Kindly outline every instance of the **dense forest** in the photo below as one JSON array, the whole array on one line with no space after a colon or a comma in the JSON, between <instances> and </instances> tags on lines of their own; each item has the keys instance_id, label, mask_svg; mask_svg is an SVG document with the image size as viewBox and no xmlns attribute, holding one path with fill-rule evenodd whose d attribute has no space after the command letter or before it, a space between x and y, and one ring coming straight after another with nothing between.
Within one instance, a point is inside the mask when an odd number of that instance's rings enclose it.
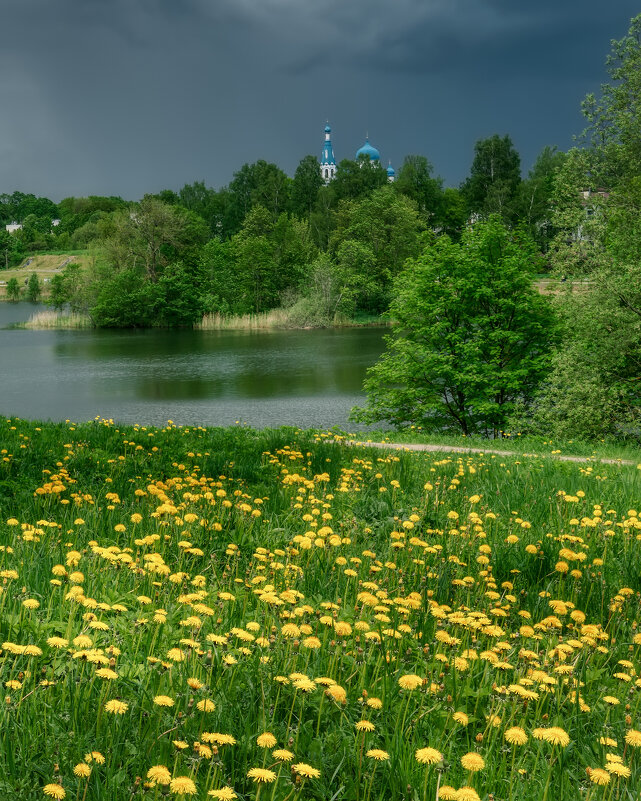
<instances>
[{"instance_id":1,"label":"dense forest","mask_svg":"<svg viewBox=\"0 0 641 801\"><path fill-rule=\"evenodd\" d=\"M477 142L468 179L458 188L445 187L425 156L407 156L393 184L378 162L343 160L334 179L327 187L321 177L318 160L310 155L302 159L291 179L277 165L260 161L240 167L227 187L215 190L200 182L185 185L180 191L165 190L134 203L118 197L67 197L59 203L19 192L0 194L0 265L7 267L21 263L27 255L40 251L90 250L91 268L83 272L73 263L52 281L52 302L90 313L96 326L191 325L206 313L235 314L258 313L285 306L298 324L323 325L335 320L377 316L389 309L391 284L408 257L416 257L435 236L447 235L457 242L469 221L498 214L508 226L526 230L541 253L546 253L554 233L550 210L555 173L565 156L546 146L526 178L521 177L521 160L509 136L496 136ZM14 221L23 227L9 234L4 228Z\"/></svg>"}]
</instances>

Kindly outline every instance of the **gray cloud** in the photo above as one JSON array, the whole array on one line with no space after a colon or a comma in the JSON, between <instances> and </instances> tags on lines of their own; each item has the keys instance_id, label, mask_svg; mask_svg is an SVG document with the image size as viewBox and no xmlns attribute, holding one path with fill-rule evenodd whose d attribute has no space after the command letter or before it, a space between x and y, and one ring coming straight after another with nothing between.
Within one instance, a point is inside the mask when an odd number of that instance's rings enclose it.
<instances>
[{"instance_id":1,"label":"gray cloud","mask_svg":"<svg viewBox=\"0 0 641 801\"><path fill-rule=\"evenodd\" d=\"M470 166L474 141L493 132L510 133L528 165L545 143L568 147L581 126L580 98L605 78L604 63L611 39L623 36L637 3L622 0L609 8L594 0L518 4L508 0L155 0L4 0L0 33L0 192L18 188L59 198L69 194L112 193L130 197L200 179L219 187L245 162L263 158L274 161L292 174L301 156L319 151L326 117L332 121L338 157L351 157L368 130L384 157L398 164L408 152L425 153L449 183L461 181Z\"/></svg>"}]
</instances>

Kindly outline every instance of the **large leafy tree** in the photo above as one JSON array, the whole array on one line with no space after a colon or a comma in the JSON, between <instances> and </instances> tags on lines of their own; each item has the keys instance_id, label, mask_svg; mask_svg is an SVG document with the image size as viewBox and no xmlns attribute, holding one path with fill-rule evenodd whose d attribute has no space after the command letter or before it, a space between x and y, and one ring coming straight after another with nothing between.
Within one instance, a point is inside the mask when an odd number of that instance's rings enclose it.
<instances>
[{"instance_id":1,"label":"large leafy tree","mask_svg":"<svg viewBox=\"0 0 641 801\"><path fill-rule=\"evenodd\" d=\"M387 174L378 161L372 162L367 155L357 161L345 159L339 162L335 177L330 186L335 201L360 198L387 183Z\"/></svg>"},{"instance_id":2,"label":"large leafy tree","mask_svg":"<svg viewBox=\"0 0 641 801\"><path fill-rule=\"evenodd\" d=\"M424 226L413 201L396 191L388 184L357 200L346 200L340 203L336 216L336 228L330 242L330 251L343 267L350 284L361 286L358 305L374 312L385 311L389 301L389 290L393 279L400 271L406 258L417 255L420 249L419 236ZM355 278L360 275L360 281Z\"/></svg>"},{"instance_id":3,"label":"large leafy tree","mask_svg":"<svg viewBox=\"0 0 641 801\"><path fill-rule=\"evenodd\" d=\"M232 238L228 252L233 264L233 270L229 269L229 263L221 262L220 252L214 253L223 269L213 274L212 295L231 299L231 310L237 313L262 312L278 306L287 290L297 289L303 277L303 270L313 252L307 223L282 213L274 222L270 212L261 205L256 205L246 217L241 231ZM226 286L220 284L220 280L232 282Z\"/></svg>"},{"instance_id":4,"label":"large leafy tree","mask_svg":"<svg viewBox=\"0 0 641 801\"><path fill-rule=\"evenodd\" d=\"M268 211L274 221L288 208L291 181L277 165L260 160L252 164L245 164L235 174L228 187L229 201L231 208L227 212L227 224L229 228L229 233L234 233L240 229L246 216L254 206L260 205Z\"/></svg>"},{"instance_id":5,"label":"large leafy tree","mask_svg":"<svg viewBox=\"0 0 641 801\"><path fill-rule=\"evenodd\" d=\"M459 244L442 235L427 247L419 257L411 260L396 280L390 314L394 322L393 332L387 337L387 349L380 361L369 370L365 385L369 405L355 412L356 419L367 422L384 421L398 427L416 423L431 431L455 430L464 433L499 434L516 402L527 402L548 370L555 323L551 304L532 287L535 264L534 244L519 234L511 233L497 216L468 228Z\"/></svg>"},{"instance_id":6,"label":"large leafy tree","mask_svg":"<svg viewBox=\"0 0 641 801\"><path fill-rule=\"evenodd\" d=\"M508 135L501 137L497 134L478 141L475 146L474 157L469 176L463 185L462 190L467 201L469 210L472 214L483 217L493 214L498 214L507 222L513 221L515 214L514 203L521 179L520 168L520 157Z\"/></svg>"},{"instance_id":7,"label":"large leafy tree","mask_svg":"<svg viewBox=\"0 0 641 801\"><path fill-rule=\"evenodd\" d=\"M565 160L565 154L558 151L555 147L545 146L541 152L525 180L520 183L515 201L515 207L519 221L526 226L530 235L536 242L542 252L546 252L556 232L552 219L552 200L554 192L556 178Z\"/></svg>"},{"instance_id":8,"label":"large leafy tree","mask_svg":"<svg viewBox=\"0 0 641 801\"><path fill-rule=\"evenodd\" d=\"M394 186L396 190L412 199L421 215L427 220L431 220L436 217L441 200L442 192L442 180L432 176L433 167L426 157L418 155L410 155L405 157L404 161L398 173Z\"/></svg>"},{"instance_id":9,"label":"large leafy tree","mask_svg":"<svg viewBox=\"0 0 641 801\"><path fill-rule=\"evenodd\" d=\"M316 157L312 155L307 155L298 164L291 187L291 208L294 214L305 219L309 219L315 205L319 191L323 185L323 180L321 176L319 163Z\"/></svg>"},{"instance_id":10,"label":"large leafy tree","mask_svg":"<svg viewBox=\"0 0 641 801\"><path fill-rule=\"evenodd\" d=\"M607 62L609 77L599 96L588 95L582 106L588 122L584 137L584 147L572 149L557 176L555 191L555 223L559 231L551 253L557 270L570 275L581 274L584 280L579 291L564 293L560 298L565 328L563 347L557 352L549 381L536 402L534 418L525 421L532 429L567 437L592 437L637 432L641 416L641 236L641 32L641 14L632 20L627 36L614 43Z\"/></svg>"}]
</instances>

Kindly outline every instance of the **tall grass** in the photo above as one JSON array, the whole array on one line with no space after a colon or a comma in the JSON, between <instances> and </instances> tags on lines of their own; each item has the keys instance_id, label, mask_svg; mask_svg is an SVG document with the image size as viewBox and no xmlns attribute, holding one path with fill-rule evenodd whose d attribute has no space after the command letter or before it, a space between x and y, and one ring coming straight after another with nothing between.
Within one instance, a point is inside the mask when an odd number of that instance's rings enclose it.
<instances>
[{"instance_id":1,"label":"tall grass","mask_svg":"<svg viewBox=\"0 0 641 801\"><path fill-rule=\"evenodd\" d=\"M86 329L94 327L89 315L78 313L71 313L52 310L46 310L35 313L23 326L28 329Z\"/></svg>"},{"instance_id":2,"label":"tall grass","mask_svg":"<svg viewBox=\"0 0 641 801\"><path fill-rule=\"evenodd\" d=\"M250 331L284 329L295 329L341 327L353 327L367 325L390 325L388 321L372 315L364 315L355 319L351 319L344 315L338 313L332 318L325 319L322 315L303 314L299 303L289 308L280 308L256 314L236 315L224 315L217 313L204 315L201 322L194 327L204 330L246 330Z\"/></svg>"},{"instance_id":3,"label":"tall grass","mask_svg":"<svg viewBox=\"0 0 641 801\"><path fill-rule=\"evenodd\" d=\"M244 330L249 331L292 327L287 309L275 309L270 311L255 314L237 315L223 315L219 313L211 313L203 316L202 321L194 327L204 330Z\"/></svg>"},{"instance_id":4,"label":"tall grass","mask_svg":"<svg viewBox=\"0 0 641 801\"><path fill-rule=\"evenodd\" d=\"M270 430L121 426L101 419L89 424L44 424L0 417L0 673L5 698L0 707L0 798L43 801L45 796L92 801L235 798L251 801L477 801L636 801L641 783L641 561L640 472L634 467L561 463L528 456L389 453L334 444L318 434L290 429Z\"/></svg>"}]
</instances>

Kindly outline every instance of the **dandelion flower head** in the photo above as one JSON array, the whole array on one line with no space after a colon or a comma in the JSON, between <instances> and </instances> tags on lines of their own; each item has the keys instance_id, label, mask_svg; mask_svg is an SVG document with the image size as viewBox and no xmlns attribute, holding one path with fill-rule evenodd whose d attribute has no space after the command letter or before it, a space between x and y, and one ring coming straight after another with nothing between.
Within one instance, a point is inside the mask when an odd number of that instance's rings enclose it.
<instances>
[{"instance_id":1,"label":"dandelion flower head","mask_svg":"<svg viewBox=\"0 0 641 801\"><path fill-rule=\"evenodd\" d=\"M44 786L43 791L46 796L57 799L64 799L66 796L66 792L62 786L62 785L56 783L52 783Z\"/></svg>"}]
</instances>

